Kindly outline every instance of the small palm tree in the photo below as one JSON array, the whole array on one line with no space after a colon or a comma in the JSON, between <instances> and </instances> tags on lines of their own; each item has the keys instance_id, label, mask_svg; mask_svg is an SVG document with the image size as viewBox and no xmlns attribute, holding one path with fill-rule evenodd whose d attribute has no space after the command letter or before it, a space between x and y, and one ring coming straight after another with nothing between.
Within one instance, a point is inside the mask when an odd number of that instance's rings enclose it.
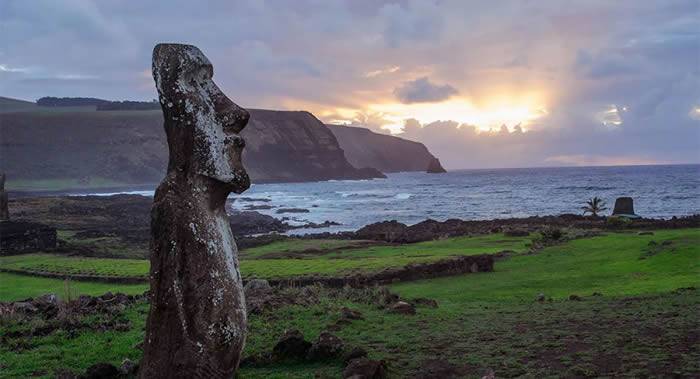
<instances>
[{"instance_id":1,"label":"small palm tree","mask_svg":"<svg viewBox=\"0 0 700 379\"><path fill-rule=\"evenodd\" d=\"M597 217L598 213L608 209L605 203L602 199L597 197L594 197L587 201L586 200L586 205L581 208L583 210L583 214L590 213L595 217Z\"/></svg>"}]
</instances>

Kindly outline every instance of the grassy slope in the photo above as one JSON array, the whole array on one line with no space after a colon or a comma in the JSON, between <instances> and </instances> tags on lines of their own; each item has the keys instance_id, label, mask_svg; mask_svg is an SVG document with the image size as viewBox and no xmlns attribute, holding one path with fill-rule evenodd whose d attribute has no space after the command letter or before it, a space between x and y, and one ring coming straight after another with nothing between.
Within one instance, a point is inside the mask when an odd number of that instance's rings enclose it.
<instances>
[{"instance_id":1,"label":"grassy slope","mask_svg":"<svg viewBox=\"0 0 700 379\"><path fill-rule=\"evenodd\" d=\"M140 294L149 288L147 284L119 284L70 281L68 284L63 280L36 277L24 275L19 275L0 272L0 301L14 301L37 296L48 293L53 293L63 297L70 293L74 297L81 294L93 295L94 296L103 294L109 291L116 292L123 292L129 294Z\"/></svg>"},{"instance_id":2,"label":"grassy slope","mask_svg":"<svg viewBox=\"0 0 700 379\"><path fill-rule=\"evenodd\" d=\"M440 309L419 308L418 315L411 317L388 314L372 306L330 299L314 306L291 306L251 318L246 355L270 350L285 328L299 328L311 340L327 325L336 320L340 306L350 306L363 312L365 320L354 321L337 333L346 342L366 347L373 357L388 359L394 377L407 377L425 360L436 356L466 367L468 376L478 376L491 367L499 377L526 375L531 377L604 375L657 376L661 373L692 377L700 376L700 351L697 340L700 330L697 320L700 303L699 291L668 292L677 288L700 285L700 229L656 232L654 236L616 234L576 241L546 249L538 255L519 255L497 263L496 272L397 284L392 288L405 297L430 297L439 301ZM7 376L25 376L33 372L47 374L60 367L83 369L99 360L118 363L124 358L139 359L140 352L132 347L141 340L146 305L128 310L127 316L133 323L129 332L82 332L77 336L53 335L31 339L31 347L17 354L8 347L0 347L0 361L5 362ZM283 364L241 370L242 378L338 376L342 366L337 361L324 364ZM604 297L586 297L581 302L557 300L574 293L585 296L595 291L604 293ZM672 244L647 255L649 240L658 241L671 240ZM532 300L540 291L555 298L554 302L537 303Z\"/></svg>"},{"instance_id":3,"label":"grassy slope","mask_svg":"<svg viewBox=\"0 0 700 379\"><path fill-rule=\"evenodd\" d=\"M347 245L353 241L334 241L322 240L300 241L296 240L281 242L244 251L241 262L241 271L245 277L258 277L267 278L314 274L331 275L359 271L369 271L405 265L409 263L432 261L458 255L469 255L511 250L524 251L528 238L505 238L500 234L476 237L464 237L399 246L381 246L335 251L322 255L316 253L307 255L302 259L258 259L260 255L274 256L274 250L282 253L312 248L317 249L327 248L332 249ZM148 260L132 259L88 258L47 254L30 254L16 256L0 257L0 268L30 271L39 271L63 274L82 274L121 277L147 276L149 267ZM18 299L10 293L0 293L0 300L7 298Z\"/></svg>"}]
</instances>

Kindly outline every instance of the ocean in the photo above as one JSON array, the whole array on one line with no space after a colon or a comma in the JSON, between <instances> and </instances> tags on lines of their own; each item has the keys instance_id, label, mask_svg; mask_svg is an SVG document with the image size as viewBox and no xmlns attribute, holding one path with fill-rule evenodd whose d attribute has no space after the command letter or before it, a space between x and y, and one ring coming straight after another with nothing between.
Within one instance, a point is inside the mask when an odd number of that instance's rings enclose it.
<instances>
[{"instance_id":1,"label":"ocean","mask_svg":"<svg viewBox=\"0 0 700 379\"><path fill-rule=\"evenodd\" d=\"M298 229L292 233L355 230L369 223L387 220L396 220L410 225L427 219L444 220L451 218L470 220L521 217L569 213L580 214L585 201L594 196L604 199L610 209L602 214L610 214L616 197L633 196L636 213L644 217L665 218L695 214L700 214L700 165L658 165L650 166L536 168L456 170L443 174L429 174L420 172L390 173L387 179L363 180L346 180L300 183L255 184L242 195L232 196L234 209L243 210L252 206L270 206L270 209L255 210L278 218L286 217L289 224L320 223L333 220L341 225L320 229ZM308 213L277 213L280 208L293 208L308 209ZM126 191L118 193L133 193L152 196L153 191Z\"/></svg>"}]
</instances>

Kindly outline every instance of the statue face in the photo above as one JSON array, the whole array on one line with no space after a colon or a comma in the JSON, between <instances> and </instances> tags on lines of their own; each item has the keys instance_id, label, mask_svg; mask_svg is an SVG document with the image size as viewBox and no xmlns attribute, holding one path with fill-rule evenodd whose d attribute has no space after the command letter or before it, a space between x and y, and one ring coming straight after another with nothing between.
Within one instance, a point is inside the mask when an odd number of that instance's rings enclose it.
<instances>
[{"instance_id":1,"label":"statue face","mask_svg":"<svg viewBox=\"0 0 700 379\"><path fill-rule=\"evenodd\" d=\"M243 138L239 134L248 123L249 113L231 101L213 81L213 66L200 50L194 46L174 44L159 44L154 48L153 59L153 74L163 111L171 158L171 166L188 167L196 173L216 180L231 186L230 190L239 193L245 191L251 184L242 163L242 152L245 145Z\"/></svg>"}]
</instances>

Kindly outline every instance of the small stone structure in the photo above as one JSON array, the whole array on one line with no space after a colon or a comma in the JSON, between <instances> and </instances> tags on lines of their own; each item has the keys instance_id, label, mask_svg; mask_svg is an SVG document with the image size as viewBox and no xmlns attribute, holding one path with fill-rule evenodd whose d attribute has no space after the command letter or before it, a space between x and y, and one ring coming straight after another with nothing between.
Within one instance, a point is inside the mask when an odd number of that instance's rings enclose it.
<instances>
[{"instance_id":1,"label":"small stone structure","mask_svg":"<svg viewBox=\"0 0 700 379\"><path fill-rule=\"evenodd\" d=\"M612 216L619 215L632 216L636 216L634 212L633 198L629 197L620 197L616 199Z\"/></svg>"},{"instance_id":2,"label":"small stone structure","mask_svg":"<svg viewBox=\"0 0 700 379\"><path fill-rule=\"evenodd\" d=\"M169 147L169 161L167 174L155 193L151 216L151 306L147 322L143 358L139 373L140 378L231 378L235 376L245 340L246 324L246 309L236 247L225 209L226 198L231 192L240 193L250 187L249 178L240 160L245 141L238 135L248 122L249 114L226 97L212 80L213 68L206 56L195 46L176 44L159 44L154 48L152 70L164 117L164 126Z\"/></svg>"},{"instance_id":3,"label":"small stone structure","mask_svg":"<svg viewBox=\"0 0 700 379\"><path fill-rule=\"evenodd\" d=\"M4 187L6 177L3 172L0 176L0 221L4 221L9 220L8 197Z\"/></svg>"}]
</instances>

